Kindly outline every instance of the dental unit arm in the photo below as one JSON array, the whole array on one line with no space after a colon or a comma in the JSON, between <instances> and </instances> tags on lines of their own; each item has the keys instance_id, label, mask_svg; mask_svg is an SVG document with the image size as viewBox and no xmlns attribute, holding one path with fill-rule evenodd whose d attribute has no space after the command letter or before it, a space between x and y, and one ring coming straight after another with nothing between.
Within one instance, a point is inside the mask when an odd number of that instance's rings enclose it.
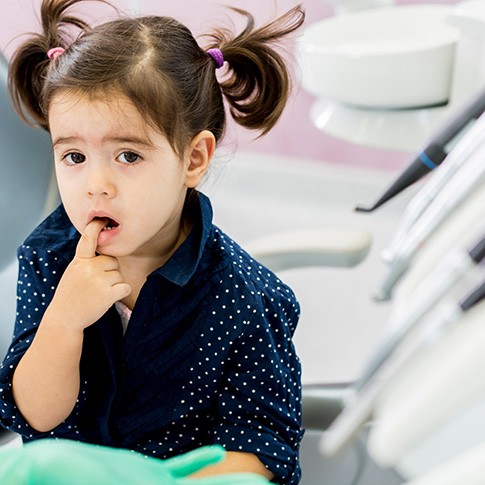
<instances>
[{"instance_id":1,"label":"dental unit arm","mask_svg":"<svg viewBox=\"0 0 485 485\"><path fill-rule=\"evenodd\" d=\"M379 466L395 470L410 481L407 485L454 485L461 482L470 485L485 485L485 432L482 424L485 419L485 382L481 377L485 362L483 351L485 343L485 262L485 223L483 218L485 203L485 147L482 137L463 159L458 168L442 176L446 161L433 173L428 183L438 188L408 230L395 262L406 262L404 270L393 280L387 279L388 291L399 281L393 300L387 331L360 379L347 395L343 410L329 426L321 441L321 453L331 458L340 453L366 429L368 453ZM472 127L462 140L481 122L483 118ZM423 193L415 196L424 200Z\"/></svg>"},{"instance_id":2,"label":"dental unit arm","mask_svg":"<svg viewBox=\"0 0 485 485\"><path fill-rule=\"evenodd\" d=\"M485 259L485 226L484 235L469 251L456 251L449 254L427 278L418 287L417 296L410 301L410 308L406 314L402 315L400 320L394 323L394 330L389 333L375 352L360 378L353 387L354 393L347 401L347 406L332 425L322 444L323 453L330 456L337 454L354 439L371 418L379 400L405 365L408 365L416 352L425 345L430 334L426 332L422 340L415 341L413 350L407 349L403 355L402 348L428 315L442 298L452 290L466 286L467 277L476 287L476 279L482 280L482 285L467 294L462 305L457 303L453 305L451 314L449 304L446 308L452 322L451 316L466 311L479 301L485 274L482 268L474 269ZM445 330L447 320L442 316L435 326Z\"/></svg>"}]
</instances>

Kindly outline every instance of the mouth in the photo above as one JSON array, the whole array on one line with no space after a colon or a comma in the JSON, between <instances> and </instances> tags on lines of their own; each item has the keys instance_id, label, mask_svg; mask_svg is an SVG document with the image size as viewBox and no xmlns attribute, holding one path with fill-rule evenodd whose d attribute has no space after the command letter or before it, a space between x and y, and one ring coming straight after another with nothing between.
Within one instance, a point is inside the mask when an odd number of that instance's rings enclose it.
<instances>
[{"instance_id":1,"label":"mouth","mask_svg":"<svg viewBox=\"0 0 485 485\"><path fill-rule=\"evenodd\" d=\"M102 230L102 232L112 230L119 226L119 223L115 220L109 217L95 217L91 220L102 220L105 225L105 226Z\"/></svg>"}]
</instances>

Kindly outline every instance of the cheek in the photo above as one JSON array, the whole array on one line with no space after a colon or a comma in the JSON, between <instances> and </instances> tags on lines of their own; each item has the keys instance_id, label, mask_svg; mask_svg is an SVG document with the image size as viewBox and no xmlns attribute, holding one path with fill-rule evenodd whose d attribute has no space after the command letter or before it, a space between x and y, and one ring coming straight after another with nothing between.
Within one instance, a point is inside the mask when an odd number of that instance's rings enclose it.
<instances>
[{"instance_id":1,"label":"cheek","mask_svg":"<svg viewBox=\"0 0 485 485\"><path fill-rule=\"evenodd\" d=\"M168 184L154 178L142 186L144 190L137 190L131 193L131 204L132 212L143 226L148 229L157 228L166 224L167 220L172 218L178 207L180 202L180 193L175 183Z\"/></svg>"},{"instance_id":2,"label":"cheek","mask_svg":"<svg viewBox=\"0 0 485 485\"><path fill-rule=\"evenodd\" d=\"M71 222L80 233L85 228L82 227L83 218L81 213L82 207L78 200L78 191L76 186L69 178L62 175L56 169L56 175L57 185L62 203Z\"/></svg>"},{"instance_id":3,"label":"cheek","mask_svg":"<svg viewBox=\"0 0 485 485\"><path fill-rule=\"evenodd\" d=\"M57 177L57 184L61 200L67 211L68 210L74 210L77 206L79 209L79 205L76 201L78 197L78 192L76 189L76 185L70 183L64 179Z\"/></svg>"},{"instance_id":4,"label":"cheek","mask_svg":"<svg viewBox=\"0 0 485 485\"><path fill-rule=\"evenodd\" d=\"M76 185L75 181L70 173L65 170L65 166L60 168L57 164L55 169L57 184L58 188L61 195L67 197L71 194L75 194Z\"/></svg>"},{"instance_id":5,"label":"cheek","mask_svg":"<svg viewBox=\"0 0 485 485\"><path fill-rule=\"evenodd\" d=\"M168 205L172 205L177 198L183 185L183 182L179 171L173 170L167 169L162 173L160 170L152 171L149 176L145 176L143 182L136 184L137 197L145 203L144 207L152 206L157 207Z\"/></svg>"}]
</instances>

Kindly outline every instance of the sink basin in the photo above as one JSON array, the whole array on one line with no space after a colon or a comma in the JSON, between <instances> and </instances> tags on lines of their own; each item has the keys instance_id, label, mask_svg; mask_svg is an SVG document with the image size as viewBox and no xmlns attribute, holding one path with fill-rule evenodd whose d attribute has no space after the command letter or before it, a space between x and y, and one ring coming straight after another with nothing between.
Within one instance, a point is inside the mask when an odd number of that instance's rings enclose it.
<instances>
[{"instance_id":1,"label":"sink basin","mask_svg":"<svg viewBox=\"0 0 485 485\"><path fill-rule=\"evenodd\" d=\"M455 46L460 37L460 30L446 22L452 11L452 6L423 4L419 5L401 5L354 12L329 18L310 25L298 41L297 50L302 72L302 84L305 89L317 96L360 107L371 108L412 108L439 105L447 102L450 96Z\"/></svg>"}]
</instances>

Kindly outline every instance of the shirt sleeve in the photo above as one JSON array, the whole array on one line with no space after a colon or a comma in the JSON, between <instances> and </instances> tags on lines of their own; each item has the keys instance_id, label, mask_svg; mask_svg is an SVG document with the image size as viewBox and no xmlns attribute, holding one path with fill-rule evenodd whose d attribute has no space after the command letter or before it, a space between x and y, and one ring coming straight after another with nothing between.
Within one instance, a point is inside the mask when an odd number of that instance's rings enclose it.
<instances>
[{"instance_id":1,"label":"shirt sleeve","mask_svg":"<svg viewBox=\"0 0 485 485\"><path fill-rule=\"evenodd\" d=\"M301 475L298 457L299 445L303 435L301 427L301 366L292 341L292 335L299 317L299 305L290 289L282 285L276 290L268 289L260 293L260 299L256 298L246 306L246 315L241 314L244 330L232 344L230 353L226 363L221 391L218 397L218 420L213 430L214 442L222 445L228 450L254 453L274 475L277 483L294 485L298 483Z\"/></svg>"},{"instance_id":2,"label":"shirt sleeve","mask_svg":"<svg viewBox=\"0 0 485 485\"><path fill-rule=\"evenodd\" d=\"M4 427L23 436L28 439L33 439L47 436L51 433L40 433L30 426L20 412L15 403L12 390L12 378L18 364L32 342L44 314L53 296L58 282L67 264L56 256L51 255L50 251L37 251L27 246L21 246L18 251L19 269L17 287L17 312L12 341L3 362L0 367L0 424ZM77 413L83 399L79 398L73 413ZM85 390L81 389L80 396L84 395Z\"/></svg>"}]
</instances>

